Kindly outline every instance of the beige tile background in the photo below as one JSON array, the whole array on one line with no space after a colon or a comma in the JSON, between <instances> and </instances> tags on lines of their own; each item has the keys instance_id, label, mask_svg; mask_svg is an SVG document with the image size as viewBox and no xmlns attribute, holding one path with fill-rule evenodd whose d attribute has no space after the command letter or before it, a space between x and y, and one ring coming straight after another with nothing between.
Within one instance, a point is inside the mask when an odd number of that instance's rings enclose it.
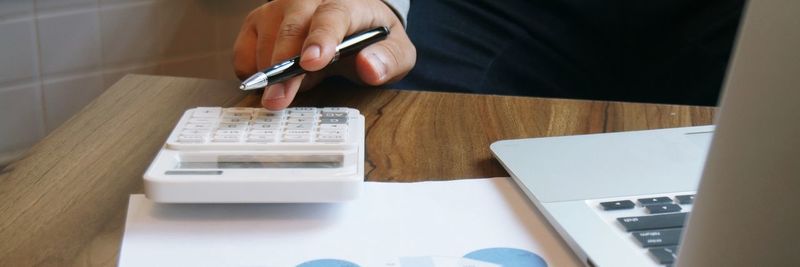
<instances>
[{"instance_id":1,"label":"beige tile background","mask_svg":"<svg viewBox=\"0 0 800 267\"><path fill-rule=\"evenodd\" d=\"M232 45L242 21L248 12L267 0L0 0L0 166L15 158L66 120L127 73L155 74L223 79L235 79L230 62Z\"/></svg>"}]
</instances>

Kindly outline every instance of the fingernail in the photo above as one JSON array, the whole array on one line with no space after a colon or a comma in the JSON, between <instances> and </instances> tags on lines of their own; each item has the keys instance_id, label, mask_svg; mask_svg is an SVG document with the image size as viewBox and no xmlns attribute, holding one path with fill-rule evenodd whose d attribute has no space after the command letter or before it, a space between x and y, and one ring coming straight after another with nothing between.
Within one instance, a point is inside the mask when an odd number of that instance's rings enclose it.
<instances>
[{"instance_id":1,"label":"fingernail","mask_svg":"<svg viewBox=\"0 0 800 267\"><path fill-rule=\"evenodd\" d=\"M284 86L283 84L279 83L274 85L269 88L268 89L266 93L265 99L268 100L280 99L285 97Z\"/></svg>"},{"instance_id":2,"label":"fingernail","mask_svg":"<svg viewBox=\"0 0 800 267\"><path fill-rule=\"evenodd\" d=\"M302 61L314 60L320 57L321 53L321 48L317 45L310 45L310 46L306 48L302 55L301 60Z\"/></svg>"},{"instance_id":3,"label":"fingernail","mask_svg":"<svg viewBox=\"0 0 800 267\"><path fill-rule=\"evenodd\" d=\"M370 53L368 57L368 60L371 66L378 72L379 76L379 80L383 80L386 77L387 73L387 66L384 60L382 60L380 56L376 53Z\"/></svg>"}]
</instances>

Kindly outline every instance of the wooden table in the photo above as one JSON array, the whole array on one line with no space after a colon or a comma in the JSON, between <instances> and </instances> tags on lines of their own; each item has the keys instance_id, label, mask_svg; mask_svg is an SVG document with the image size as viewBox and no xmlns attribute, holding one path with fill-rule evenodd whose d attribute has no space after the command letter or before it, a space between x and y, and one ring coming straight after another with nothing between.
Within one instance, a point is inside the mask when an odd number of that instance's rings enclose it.
<instances>
[{"instance_id":1,"label":"wooden table","mask_svg":"<svg viewBox=\"0 0 800 267\"><path fill-rule=\"evenodd\" d=\"M197 106L258 106L260 95L248 95L237 90L236 82L134 75L127 76L35 146L26 156L0 172L0 266L63 266L68 265L103 266L116 264L129 194L142 192L142 174L185 109ZM295 106L355 106L366 116L367 180L403 182L501 176L508 175L490 154L489 144L501 139L597 133L711 124L714 108L482 95L370 89L320 88L300 95Z\"/></svg>"}]
</instances>

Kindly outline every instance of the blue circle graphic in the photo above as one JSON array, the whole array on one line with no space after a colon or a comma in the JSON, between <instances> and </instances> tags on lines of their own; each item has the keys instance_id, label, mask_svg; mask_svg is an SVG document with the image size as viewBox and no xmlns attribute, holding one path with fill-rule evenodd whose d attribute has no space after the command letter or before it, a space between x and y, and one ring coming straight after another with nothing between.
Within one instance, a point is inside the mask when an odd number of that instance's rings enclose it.
<instances>
[{"instance_id":1,"label":"blue circle graphic","mask_svg":"<svg viewBox=\"0 0 800 267\"><path fill-rule=\"evenodd\" d=\"M497 248L488 248L475 251L468 253L463 257L466 258L498 264L504 267L547 267L547 263L538 255L532 252L520 249L499 247Z\"/></svg>"},{"instance_id":2,"label":"blue circle graphic","mask_svg":"<svg viewBox=\"0 0 800 267\"><path fill-rule=\"evenodd\" d=\"M359 267L359 265L348 261L335 259L320 259L304 262L296 266L298 267Z\"/></svg>"}]
</instances>

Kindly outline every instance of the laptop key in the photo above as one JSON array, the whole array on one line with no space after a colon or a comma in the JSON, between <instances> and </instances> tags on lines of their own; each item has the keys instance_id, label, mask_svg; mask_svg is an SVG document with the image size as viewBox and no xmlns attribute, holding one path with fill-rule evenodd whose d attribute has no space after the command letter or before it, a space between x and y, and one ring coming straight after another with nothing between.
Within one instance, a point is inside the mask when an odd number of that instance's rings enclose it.
<instances>
[{"instance_id":1,"label":"laptop key","mask_svg":"<svg viewBox=\"0 0 800 267\"><path fill-rule=\"evenodd\" d=\"M674 263L677 256L677 247L671 247L653 248L649 249L650 254L654 257L659 264L669 264Z\"/></svg>"},{"instance_id":2,"label":"laptop key","mask_svg":"<svg viewBox=\"0 0 800 267\"><path fill-rule=\"evenodd\" d=\"M689 204L693 204L694 199L695 195L677 195L679 196L675 196L675 197L679 204L683 204L685 205Z\"/></svg>"},{"instance_id":3,"label":"laptop key","mask_svg":"<svg viewBox=\"0 0 800 267\"><path fill-rule=\"evenodd\" d=\"M605 210L614 210L631 209L635 207L635 203L629 200L621 200L623 201L619 201L601 202L600 204L603 208Z\"/></svg>"},{"instance_id":4,"label":"laptop key","mask_svg":"<svg viewBox=\"0 0 800 267\"><path fill-rule=\"evenodd\" d=\"M651 230L683 227L686 218L688 213L683 212L681 213L675 213L644 216L622 217L617 219L628 232L632 231Z\"/></svg>"},{"instance_id":5,"label":"laptop key","mask_svg":"<svg viewBox=\"0 0 800 267\"><path fill-rule=\"evenodd\" d=\"M645 206L645 207L650 214L658 214L663 213L676 212L681 211L681 207L679 205L675 204L658 204L654 205L649 205Z\"/></svg>"},{"instance_id":6,"label":"laptop key","mask_svg":"<svg viewBox=\"0 0 800 267\"><path fill-rule=\"evenodd\" d=\"M632 233L642 247L648 248L650 247L673 246L678 244L682 233L682 228L678 228L674 229L655 230L634 232Z\"/></svg>"},{"instance_id":7,"label":"laptop key","mask_svg":"<svg viewBox=\"0 0 800 267\"><path fill-rule=\"evenodd\" d=\"M660 204L664 204L673 203L672 199L668 197L655 197L651 198L645 198L637 199L637 200L640 204L644 206L649 205Z\"/></svg>"}]
</instances>

